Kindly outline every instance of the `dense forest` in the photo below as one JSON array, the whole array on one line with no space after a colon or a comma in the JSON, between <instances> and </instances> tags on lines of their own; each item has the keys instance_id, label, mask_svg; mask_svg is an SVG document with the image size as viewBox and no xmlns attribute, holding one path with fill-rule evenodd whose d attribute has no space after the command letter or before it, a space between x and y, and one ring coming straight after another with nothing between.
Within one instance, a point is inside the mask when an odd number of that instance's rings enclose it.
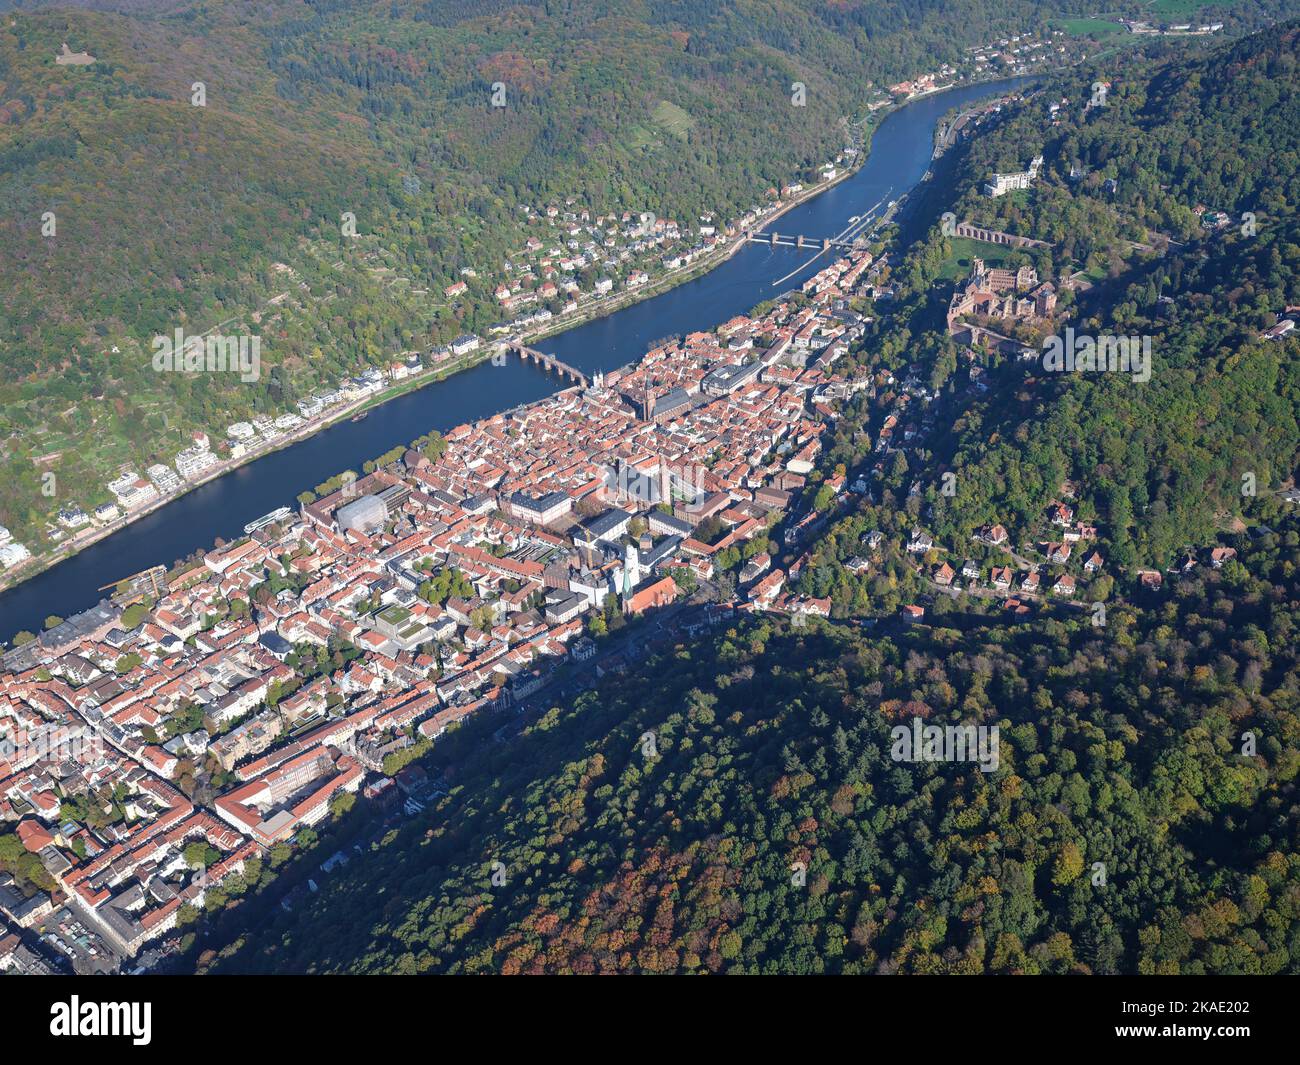
<instances>
[{"instance_id":1,"label":"dense forest","mask_svg":"<svg viewBox=\"0 0 1300 1065\"><path fill-rule=\"evenodd\" d=\"M829 526L802 566L801 590L833 598L831 621L738 615L709 635L682 642L513 728L496 716L471 721L438 741L418 765L438 786L428 808L384 824L362 804L334 830L363 856L250 929L237 910L193 950L193 965L209 972L1274 973L1300 972L1300 701L1300 512L1274 492L1295 475L1299 392L1296 342L1258 339L1277 312L1297 303L1295 54L1300 27L1292 24L1199 58L1138 72L1086 71L1059 79L970 145L959 162L954 210L1026 235L1054 234L1054 248L1033 254L1044 277L1093 272L1067 311L1079 329L1154 333L1159 354L1150 382L1034 378L1012 360L987 360L988 391L959 387L955 347L943 330L954 248L938 227L896 263L896 300L879 302L875 329L851 357L866 369L925 375L943 412L935 442L880 463L877 487ZM951 547L963 550L973 526L996 519L1030 528L1067 478L1077 486L1080 517L1095 521L1112 573L1088 587L1103 609L1045 609L1022 617L975 597L933 596L925 625L895 623L890 613L923 593L922 566L888 555L860 579L843 566L872 527L894 542L921 518ZM894 730L924 724L997 728L996 763L908 761ZM819 471L868 469L871 442L894 392L887 386L849 401ZM1021 167L1040 146L1048 161L1042 182L1012 203L977 196L990 169ZM1186 224L1177 204L1258 214L1256 233ZM1116 219L1108 237L1061 222L1069 210ZM1081 112L1094 77L1112 78L1112 107ZM1169 566L1214 543L1233 549L1219 565ZM956 495L908 490L955 469ZM1164 576L1158 590L1139 585L1136 568L1156 563ZM1102 174L1098 182L1070 182L1076 155ZM1063 118L1046 108L1057 96L1077 103ZM1243 472L1257 472L1258 494L1240 492Z\"/></svg>"}]
</instances>

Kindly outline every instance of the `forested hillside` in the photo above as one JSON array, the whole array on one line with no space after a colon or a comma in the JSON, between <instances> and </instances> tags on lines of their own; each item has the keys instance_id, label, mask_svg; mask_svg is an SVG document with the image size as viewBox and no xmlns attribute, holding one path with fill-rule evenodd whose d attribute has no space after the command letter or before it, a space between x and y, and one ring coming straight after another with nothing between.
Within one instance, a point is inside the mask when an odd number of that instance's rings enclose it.
<instances>
[{"instance_id":1,"label":"forested hillside","mask_svg":"<svg viewBox=\"0 0 1300 1065\"><path fill-rule=\"evenodd\" d=\"M885 481L895 491L923 477L937 530L956 544L993 521L1005 523L1015 538L1029 534L1067 480L1081 486L1082 516L1100 522L1110 557L1125 567L1170 565L1190 546L1208 543L1262 496L1276 493L1293 477L1300 448L1300 342L1262 337L1300 298L1300 66L1300 32L1294 23L1196 59L1147 72L1101 67L1048 83L1033 101L974 143L959 167L953 217L1047 242L1050 248L1007 251L992 245L970 245L956 264L956 243L936 229L899 266L900 300L861 357L895 367L920 365L928 382L957 398L967 384L965 359L943 332L943 309L956 282L980 253L1008 268L1026 264L1060 286L1061 312L1052 324L1011 324L1008 331L1040 355L1044 339L1069 327L1080 335L1149 338L1152 379L1140 384L1121 374L1047 374L1036 357L1013 369L1009 355L991 355L988 393L961 399L949 431L938 433L919 464L913 457ZM1045 156L1044 175L1032 190L992 200L980 192L991 172L1020 169L1039 151ZM879 414L864 400L840 427L836 456L850 464L863 455L853 427ZM1086 108L1095 81L1108 84L1105 106ZM954 473L956 492L950 499L938 491L939 470Z\"/></svg>"},{"instance_id":2,"label":"forested hillside","mask_svg":"<svg viewBox=\"0 0 1300 1065\"><path fill-rule=\"evenodd\" d=\"M1007 405L983 433L997 445L966 440L952 461L972 473L969 493L958 493L958 520L976 521L981 483L986 473L1009 484L1004 496L1021 514L1035 493L1016 490L1035 471L1051 470L1087 482L1094 511L1109 525L1114 556L1123 563L1170 565L1181 548L1211 541L1218 522L1236 516L1243 506L1243 475L1253 474L1255 492L1274 492L1294 474L1300 447L1300 344L1260 338L1300 296L1300 32L1293 24L1280 34L1259 36L1183 70L1165 72L1146 87L1116 78L1105 107L1095 109L1080 127L1048 142L1056 173L1065 177L1076 160L1107 210L1158 244L1167 236L1187 243L1161 257L1140 254L1127 268L1111 262L1096 288L1081 297L1074 324L1079 333L1151 336L1153 378L1144 387L1116 379L1084 380L1038 391L1028 403ZM1037 232L1037 213L1051 238L1068 244L1069 213L1050 195L1024 218L1007 219L1018 231ZM1211 209L1231 220L1222 230L1206 231L1201 218ZM1107 196L1108 179L1119 187Z\"/></svg>"},{"instance_id":3,"label":"forested hillside","mask_svg":"<svg viewBox=\"0 0 1300 1065\"><path fill-rule=\"evenodd\" d=\"M689 223L704 215L730 219L761 200L765 189L807 176L847 143L847 119L862 119L869 88L959 59L965 46L1023 26L1056 4L957 2L825 5L806 0L696 4L608 0L602 3L305 2L100 4L93 10L16 4L0 21L0 351L0 463L9 489L0 501L0 522L36 546L63 496L41 494L42 476L51 471L87 505L120 463L168 461L191 430L287 409L322 383L501 320L489 278L524 243L522 210L572 202L594 211L647 212ZM179 327L199 333L216 328L262 336L263 377L252 386L220 374L158 374L151 369L150 339ZM456 302L441 296L465 267L481 275ZM806 85L806 107L790 104L794 82ZM343 214L355 216L356 237L343 235ZM75 62L57 63L65 43Z\"/></svg>"}]
</instances>

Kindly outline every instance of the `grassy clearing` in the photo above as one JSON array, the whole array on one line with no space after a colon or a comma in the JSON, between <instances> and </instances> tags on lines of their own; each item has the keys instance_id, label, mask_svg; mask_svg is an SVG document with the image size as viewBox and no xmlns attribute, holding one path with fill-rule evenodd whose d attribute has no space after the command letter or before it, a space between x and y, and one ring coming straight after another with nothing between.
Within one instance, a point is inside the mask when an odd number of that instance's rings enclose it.
<instances>
[{"instance_id":1,"label":"grassy clearing","mask_svg":"<svg viewBox=\"0 0 1300 1065\"><path fill-rule=\"evenodd\" d=\"M636 150L647 150L659 147L663 144L665 136L681 141L686 139L695 121L687 112L678 106L667 101L660 101L651 111L645 124L639 124L632 126L626 141L628 148Z\"/></svg>"},{"instance_id":2,"label":"grassy clearing","mask_svg":"<svg viewBox=\"0 0 1300 1065\"><path fill-rule=\"evenodd\" d=\"M667 101L661 101L652 111L651 118L655 125L670 135L680 140L685 140L695 121L685 110Z\"/></svg>"},{"instance_id":3,"label":"grassy clearing","mask_svg":"<svg viewBox=\"0 0 1300 1065\"><path fill-rule=\"evenodd\" d=\"M1153 14L1169 17L1175 17L1191 15L1210 5L1211 0L1154 0L1150 9Z\"/></svg>"},{"instance_id":4,"label":"grassy clearing","mask_svg":"<svg viewBox=\"0 0 1300 1065\"><path fill-rule=\"evenodd\" d=\"M1007 251L1004 247L968 238L950 238L949 243L952 250L938 277L950 280L960 280L970 275L974 258L981 258L989 267L1000 267L1005 263Z\"/></svg>"}]
</instances>

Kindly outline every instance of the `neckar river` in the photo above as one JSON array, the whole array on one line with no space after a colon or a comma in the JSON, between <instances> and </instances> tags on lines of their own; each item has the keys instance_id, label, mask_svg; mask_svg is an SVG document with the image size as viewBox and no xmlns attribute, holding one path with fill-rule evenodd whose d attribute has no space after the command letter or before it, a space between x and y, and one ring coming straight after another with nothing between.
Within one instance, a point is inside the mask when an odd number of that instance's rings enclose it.
<instances>
[{"instance_id":1,"label":"neckar river","mask_svg":"<svg viewBox=\"0 0 1300 1065\"><path fill-rule=\"evenodd\" d=\"M234 539L248 522L283 505L294 506L297 493L434 429L442 431L544 397L567 383L532 364L513 358L501 367L487 363L387 402L359 422L344 421L301 442L258 459L195 490L0 596L0 640L9 640L20 630L40 631L47 615L69 616L94 605L104 595L97 589L157 564L169 564L220 537ZM831 252L801 270L811 251L749 244L711 272L662 294L538 343L537 347L588 373L612 369L638 359L656 339L711 328L802 282L834 259ZM936 123L948 109L1019 87L1024 78L965 86L914 101L888 115L873 135L868 159L855 175L783 215L771 225L780 232L819 237L837 235L851 219L882 202L903 197L924 177L930 162Z\"/></svg>"}]
</instances>

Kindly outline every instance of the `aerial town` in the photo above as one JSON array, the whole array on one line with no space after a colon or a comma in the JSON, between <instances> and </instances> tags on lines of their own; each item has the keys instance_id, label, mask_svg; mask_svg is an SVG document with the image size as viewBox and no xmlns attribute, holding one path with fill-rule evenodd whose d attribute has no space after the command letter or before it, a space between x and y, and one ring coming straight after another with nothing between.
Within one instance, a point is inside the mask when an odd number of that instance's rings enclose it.
<instances>
[{"instance_id":1,"label":"aerial town","mask_svg":"<svg viewBox=\"0 0 1300 1065\"><path fill-rule=\"evenodd\" d=\"M706 624L712 610L740 608L826 615L830 604L792 594L772 562L768 536L806 483L833 415L830 403L867 384L838 375L836 365L864 326L845 298L858 291L878 291L871 253L859 249L808 279L802 297L652 350L640 362L477 424L463 425L323 497L250 524L251 533L168 574L160 567L121 587L113 597L6 653L0 675L0 816L53 879L55 891L25 895L5 873L0 912L14 930L39 928L52 957L88 973L127 965L175 929L185 907L201 910L207 893L328 816L342 795L398 795L418 809L421 789L383 771L388 756L426 742L479 709L509 707L546 685L558 666L573 661L600 673L620 664L597 648L608 622L658 611L668 625L672 603L696 606L675 623ZM0 939L0 965L39 971L48 964L12 934ZM739 581L718 595L716 557L730 550L744 553Z\"/></svg>"},{"instance_id":2,"label":"aerial town","mask_svg":"<svg viewBox=\"0 0 1300 1065\"><path fill-rule=\"evenodd\" d=\"M80 131L118 113L139 161L150 129L187 133L174 172L208 186L246 263L233 268L206 214L155 187L159 219L194 219L165 249L133 233L112 300L23 242L21 316L42 376L2 396L13 498L0 514L0 709L0 975L142 975L111 1002L63 990L18 1014L61 1036L165 1045L192 1016L169 1005L178 974L1018 974L1258 975L1300 971L1300 817L1295 806L1300 434L1294 204L1300 19L1275 27L1274 12L1164 0L1136 19L1053 9L1030 21L975 0L883 14L867 5L721 5L718 12L470 12L433 0L414 11L326 5L248 15L195 9L225 36L119 11L79 26L18 13L0 32L0 84L14 81L0 123L48 134L0 153L51 204L40 240L119 237L85 188L122 189L28 100ZM133 71L124 42L188 60L203 44L266 53L244 89L217 66L177 101ZM193 163L238 118L255 181ZM1105 1022L1176 1007L1107 989ZM193 489L332 425L335 431L207 489ZM46 299L36 264L85 305ZM48 303L70 308L61 331L38 323ZM1228 1025L1160 1033L1251 1035ZM1206 994L1216 1013L1250 1001ZM47 182L47 163L84 182ZM159 259L140 291L133 267Z\"/></svg>"},{"instance_id":3,"label":"aerial town","mask_svg":"<svg viewBox=\"0 0 1300 1065\"><path fill-rule=\"evenodd\" d=\"M817 170L815 179L767 189L762 202L721 227L710 214L701 216L691 225L628 211L600 214L566 197L562 205L519 208L527 239L500 268L482 275L471 266L460 269L461 279L446 287L442 296L458 314L471 285L490 288L503 319L484 330L492 340L535 338L563 323L565 329L645 294L641 291L682 280L712 259L744 245L746 235L845 174L858 152L850 145L843 152ZM487 357L492 342L467 331L424 352L405 351L296 401L292 409L232 422L212 437L203 429L192 430L169 463L122 464L101 487L89 487L86 505L67 497L44 529L47 544L25 545L0 524L0 576L30 576L56 546L68 555L127 525L195 487L257 457L300 440L402 388L422 384ZM267 314L259 319L262 329L274 327L288 310L289 291L269 300ZM213 337L190 337L199 357L212 350ZM275 270L304 288L296 271L279 262Z\"/></svg>"},{"instance_id":4,"label":"aerial town","mask_svg":"<svg viewBox=\"0 0 1300 1065\"><path fill-rule=\"evenodd\" d=\"M162 957L225 881L291 846L359 793L408 815L421 810L436 788L411 762L447 729L478 711L516 711L561 678L580 687L626 667L644 639L604 639L641 623L661 632L689 632L742 610L784 613L798 625L831 614L831 602L797 590L809 542L869 487L891 454L913 448L936 426L938 396L918 380L863 370L846 357L869 323L855 297L889 300L888 255L874 258L863 243L757 313L662 344L631 366L585 378L547 398L394 450L361 479L349 474L247 525L244 536L168 569L161 565L120 584L113 596L8 651L0 661L0 818L49 876L53 891L23 892L7 872L0 883L0 967L24 971L143 971ZM884 553L908 560L923 590L993 599L1013 618L1046 601L1084 610L1075 595L1106 570L1094 526L1076 519L1072 485L1063 484L1034 545L1013 545L999 523L978 531L974 545L941 545L920 525L896 544L872 530L844 566L855 575L880 567ZM951 299L948 333L966 344L967 390L983 388L981 347L1024 346L967 321L1048 320L1055 310L1054 290L1030 269L990 271L979 261ZM868 472L835 471L805 493L842 401L864 391L884 406ZM151 472L114 488L120 496L159 487ZM898 610L899 624L924 621L927 609L912 601ZM201 433L186 454L197 469L211 449ZM1234 549L1215 546L1202 561L1221 568ZM38 932L46 957L23 942L22 931ZM234 425L231 440L255 439L254 426ZM1162 575L1151 570L1140 581L1158 589Z\"/></svg>"}]
</instances>

